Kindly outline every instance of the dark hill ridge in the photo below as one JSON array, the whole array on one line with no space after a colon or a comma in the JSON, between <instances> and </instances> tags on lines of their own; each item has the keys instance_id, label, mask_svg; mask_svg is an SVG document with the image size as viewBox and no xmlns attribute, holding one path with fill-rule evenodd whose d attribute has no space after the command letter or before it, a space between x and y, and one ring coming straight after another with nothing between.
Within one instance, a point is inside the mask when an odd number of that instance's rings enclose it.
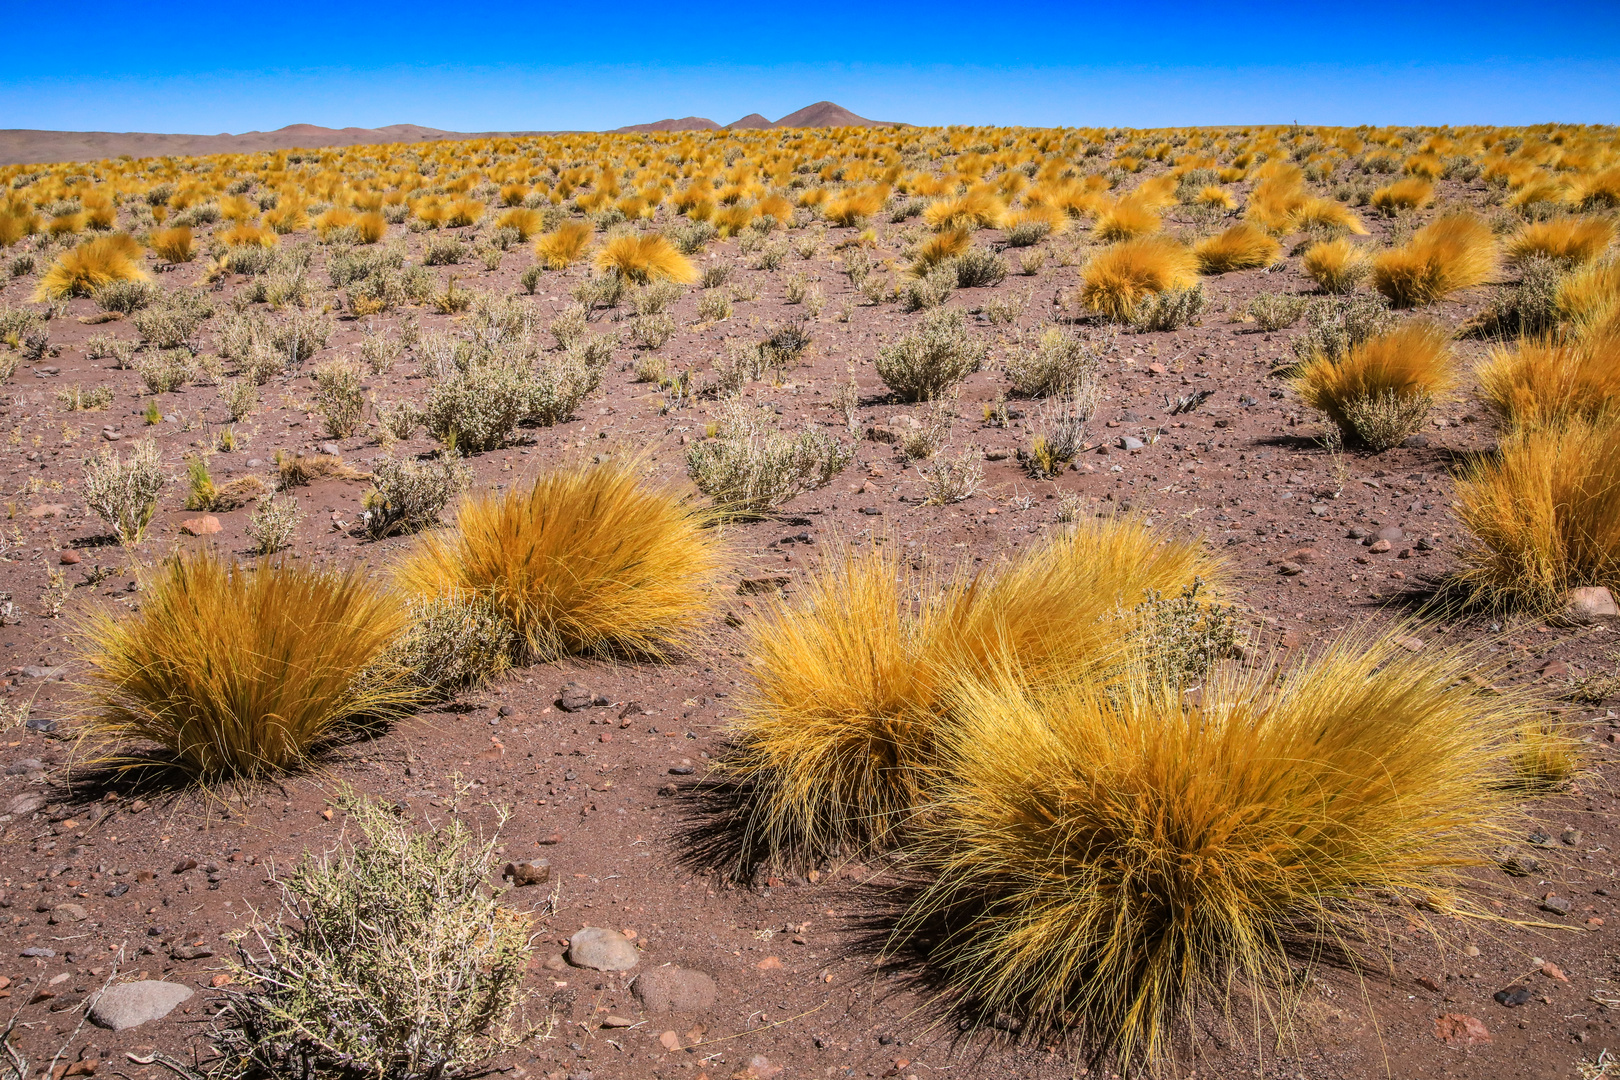
<instances>
[{"instance_id":1,"label":"dark hill ridge","mask_svg":"<svg viewBox=\"0 0 1620 1080\"><path fill-rule=\"evenodd\" d=\"M376 128L348 127L337 129L308 124L293 124L276 130L214 135L92 131L78 132L29 129L0 129L0 165L97 160L124 155L138 157L254 152L480 138L494 136L558 134L544 131L456 132L409 124L397 124ZM763 130L787 128L861 126L904 126L897 123L866 119L832 102L822 100L772 122L755 112L725 126L732 130ZM617 128L610 133L664 132L723 129L721 125L705 117L691 116Z\"/></svg>"},{"instance_id":2,"label":"dark hill ridge","mask_svg":"<svg viewBox=\"0 0 1620 1080\"><path fill-rule=\"evenodd\" d=\"M869 120L831 101L821 101L798 110L773 122L758 113L752 113L724 126L725 130L764 130L788 128L865 126L874 127L905 126L899 122ZM679 120L667 119L651 123L631 125L614 129L609 133L632 133L722 129L720 125L704 117L689 117Z\"/></svg>"}]
</instances>

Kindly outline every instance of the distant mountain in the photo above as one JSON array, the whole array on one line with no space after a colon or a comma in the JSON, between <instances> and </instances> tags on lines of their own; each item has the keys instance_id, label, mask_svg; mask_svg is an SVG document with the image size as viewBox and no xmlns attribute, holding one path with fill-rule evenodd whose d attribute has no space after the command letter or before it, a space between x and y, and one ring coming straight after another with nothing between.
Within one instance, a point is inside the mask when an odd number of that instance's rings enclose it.
<instances>
[{"instance_id":1,"label":"distant mountain","mask_svg":"<svg viewBox=\"0 0 1620 1080\"><path fill-rule=\"evenodd\" d=\"M631 125L614 129L606 133L631 133L703 130L720 130L722 126L712 120L702 117L691 116L679 119L666 119L650 123Z\"/></svg>"},{"instance_id":2,"label":"distant mountain","mask_svg":"<svg viewBox=\"0 0 1620 1080\"><path fill-rule=\"evenodd\" d=\"M791 113L775 122L772 127L779 128L822 127L847 127L852 126L883 127L906 126L898 122L870 120L860 116L841 106L829 101L821 101Z\"/></svg>"},{"instance_id":3,"label":"distant mountain","mask_svg":"<svg viewBox=\"0 0 1620 1080\"><path fill-rule=\"evenodd\" d=\"M370 128L349 127L336 129L307 124L293 124L270 132L252 131L235 135L226 133L214 135L95 132L74 132L22 129L0 129L0 165L98 160L127 154L136 157L258 152L272 150L468 139L486 136L548 134L541 132L505 132L461 133L407 124Z\"/></svg>"},{"instance_id":4,"label":"distant mountain","mask_svg":"<svg viewBox=\"0 0 1620 1080\"><path fill-rule=\"evenodd\" d=\"M124 155L139 157L236 153L466 139L496 136L523 136L557 134L549 131L457 132L399 123L377 128L348 127L335 129L308 124L293 124L273 131L207 135L93 131L78 132L25 129L0 129L0 165L91 161ZM789 128L859 126L905 126L895 122L868 120L832 102L823 100L772 122L754 112L725 127L729 130L763 130ZM722 130L721 125L707 118L691 116L617 128L612 133L626 133Z\"/></svg>"},{"instance_id":5,"label":"distant mountain","mask_svg":"<svg viewBox=\"0 0 1620 1080\"><path fill-rule=\"evenodd\" d=\"M751 113L725 126L724 130L764 130L790 128L833 127L859 126L864 127L890 127L907 126L898 122L869 120L831 101L821 101L791 113L774 122L758 113ZM721 129L719 125L705 118L689 117L679 120L664 120L653 123L632 125L615 129L611 133L624 133Z\"/></svg>"}]
</instances>

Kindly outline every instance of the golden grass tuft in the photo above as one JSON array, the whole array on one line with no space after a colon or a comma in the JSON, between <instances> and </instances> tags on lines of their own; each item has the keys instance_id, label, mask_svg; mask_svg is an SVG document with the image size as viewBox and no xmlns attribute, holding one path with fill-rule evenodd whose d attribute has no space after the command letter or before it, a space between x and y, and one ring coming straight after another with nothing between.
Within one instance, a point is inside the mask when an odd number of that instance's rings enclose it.
<instances>
[{"instance_id":1,"label":"golden grass tuft","mask_svg":"<svg viewBox=\"0 0 1620 1080\"><path fill-rule=\"evenodd\" d=\"M886 193L879 188L864 191L848 190L828 199L822 206L823 215L829 222L842 227L859 227L867 219L881 210L886 200Z\"/></svg>"},{"instance_id":2,"label":"golden grass tuft","mask_svg":"<svg viewBox=\"0 0 1620 1080\"><path fill-rule=\"evenodd\" d=\"M1286 1027L1293 981L1290 946L1306 940L1356 953L1380 911L1363 898L1379 890L1446 905L1467 882L1459 868L1485 863L1515 796L1504 782L1513 732L1529 713L1519 695L1483 696L1465 680L1481 658L1470 651L1403 652L1360 633L1286 672L1224 670L1206 682L1196 702L1144 678L1032 694L1005 673L957 684L938 734L939 782L917 824L919 862L933 878L900 922L892 947L920 948L975 1015L1022 1019L1025 1031L1078 1030L1093 1051L1116 1054L1122 1070L1170 1058L1173 1038L1196 1035L1194 1009L1208 1004L1237 1031Z\"/></svg>"},{"instance_id":3,"label":"golden grass tuft","mask_svg":"<svg viewBox=\"0 0 1620 1080\"><path fill-rule=\"evenodd\" d=\"M1195 199L1196 205L1215 210L1231 210L1236 208L1237 204L1236 200L1232 194L1224 188L1214 185L1207 185L1201 188Z\"/></svg>"},{"instance_id":4,"label":"golden grass tuft","mask_svg":"<svg viewBox=\"0 0 1620 1080\"><path fill-rule=\"evenodd\" d=\"M923 276L935 266L965 253L971 245L971 237L966 228L959 228L935 234L917 247L911 271L918 276Z\"/></svg>"},{"instance_id":5,"label":"golden grass tuft","mask_svg":"<svg viewBox=\"0 0 1620 1080\"><path fill-rule=\"evenodd\" d=\"M374 244L379 242L387 235L388 224L382 213L375 211L369 211L358 216L354 224L359 241L363 244Z\"/></svg>"},{"instance_id":6,"label":"golden grass tuft","mask_svg":"<svg viewBox=\"0 0 1620 1080\"><path fill-rule=\"evenodd\" d=\"M1364 250L1343 236L1334 239L1317 242L1307 249L1302 260L1304 272L1326 293L1341 294L1352 292L1359 283L1367 277L1371 270L1371 260Z\"/></svg>"},{"instance_id":7,"label":"golden grass tuft","mask_svg":"<svg viewBox=\"0 0 1620 1080\"><path fill-rule=\"evenodd\" d=\"M1093 229L1094 238L1106 242L1126 241L1156 233L1161 227L1161 218L1148 204L1132 196L1126 196L1103 209L1097 216Z\"/></svg>"},{"instance_id":8,"label":"golden grass tuft","mask_svg":"<svg viewBox=\"0 0 1620 1080\"><path fill-rule=\"evenodd\" d=\"M1473 214L1464 212L1441 218L1417 231L1406 245L1382 252L1374 259L1372 285L1396 307L1412 307L1440 300L1454 292L1482 284L1496 271L1498 264L1495 240L1488 225Z\"/></svg>"},{"instance_id":9,"label":"golden grass tuft","mask_svg":"<svg viewBox=\"0 0 1620 1080\"><path fill-rule=\"evenodd\" d=\"M999 228L1007 216L1007 206L993 192L975 188L957 197L939 199L930 203L923 211L923 221L937 231L954 231L975 228Z\"/></svg>"},{"instance_id":10,"label":"golden grass tuft","mask_svg":"<svg viewBox=\"0 0 1620 1080\"><path fill-rule=\"evenodd\" d=\"M1091 310L1116 320L1127 320L1147 296L1173 289L1189 288L1197 282L1197 257L1186 246L1169 237L1153 236L1116 244L1098 253L1084 268L1081 301Z\"/></svg>"},{"instance_id":11,"label":"golden grass tuft","mask_svg":"<svg viewBox=\"0 0 1620 1080\"><path fill-rule=\"evenodd\" d=\"M1612 259L1588 264L1569 275L1559 284L1556 303L1559 318L1570 323L1577 334L1620 333L1620 260Z\"/></svg>"},{"instance_id":12,"label":"golden grass tuft","mask_svg":"<svg viewBox=\"0 0 1620 1080\"><path fill-rule=\"evenodd\" d=\"M174 264L189 262L195 257L193 236L190 228L183 226L152 231L147 242L151 249L166 262Z\"/></svg>"},{"instance_id":13,"label":"golden grass tuft","mask_svg":"<svg viewBox=\"0 0 1620 1080\"><path fill-rule=\"evenodd\" d=\"M1193 251L1197 259L1200 273L1211 274L1269 266L1280 256L1281 247L1265 230L1250 222L1240 222L1218 234L1199 241L1194 245Z\"/></svg>"},{"instance_id":14,"label":"golden grass tuft","mask_svg":"<svg viewBox=\"0 0 1620 1080\"><path fill-rule=\"evenodd\" d=\"M562 468L545 474L528 487L464 498L454 529L423 535L398 568L397 578L405 594L420 599L446 598L484 605L510 623L530 660L548 660L569 654L666 658L692 643L711 604L711 593L724 559L717 536L681 498L640 485L635 463Z\"/></svg>"},{"instance_id":15,"label":"golden grass tuft","mask_svg":"<svg viewBox=\"0 0 1620 1080\"><path fill-rule=\"evenodd\" d=\"M1510 237L1506 244L1507 261L1514 264L1536 256L1552 258L1573 266L1581 266L1592 262L1602 255L1614 239L1616 230L1614 222L1606 218L1565 218L1529 224Z\"/></svg>"},{"instance_id":16,"label":"golden grass tuft","mask_svg":"<svg viewBox=\"0 0 1620 1080\"><path fill-rule=\"evenodd\" d=\"M1538 427L1560 424L1573 417L1590 420L1620 419L1620 340L1613 333L1563 341L1544 338L1522 339L1515 344L1495 346L1477 372L1482 398L1507 428Z\"/></svg>"},{"instance_id":17,"label":"golden grass tuft","mask_svg":"<svg viewBox=\"0 0 1620 1080\"><path fill-rule=\"evenodd\" d=\"M1321 230L1359 235L1366 235L1368 231L1358 217L1344 205L1331 199L1321 198L1310 198L1298 207L1291 216L1290 225L1294 231Z\"/></svg>"},{"instance_id":18,"label":"golden grass tuft","mask_svg":"<svg viewBox=\"0 0 1620 1080\"><path fill-rule=\"evenodd\" d=\"M1350 439L1381 451L1399 443L1419 425L1433 402L1451 392L1459 379L1449 331L1437 322L1411 319L1387 333L1352 347L1346 356L1336 360L1320 354L1303 364L1292 383L1306 404L1324 413Z\"/></svg>"},{"instance_id":19,"label":"golden grass tuft","mask_svg":"<svg viewBox=\"0 0 1620 1080\"><path fill-rule=\"evenodd\" d=\"M685 284L696 281L700 275L696 267L661 234L650 233L641 235L625 234L609 240L596 255L596 266L603 271L617 273L630 281L644 283L657 278Z\"/></svg>"},{"instance_id":20,"label":"golden grass tuft","mask_svg":"<svg viewBox=\"0 0 1620 1080\"><path fill-rule=\"evenodd\" d=\"M228 229L216 233L217 239L231 247L247 246L272 247L278 245L279 237L273 229L242 221L238 221Z\"/></svg>"},{"instance_id":21,"label":"golden grass tuft","mask_svg":"<svg viewBox=\"0 0 1620 1080\"><path fill-rule=\"evenodd\" d=\"M355 722L373 721L408 709L415 697L401 676L368 670L406 625L406 611L392 595L356 571L341 574L265 561L245 568L204 550L171 558L143 588L139 614L122 618L103 610L89 617L84 628L88 669L81 737L127 763L168 759L199 778L247 777L300 767ZM162 755L129 747L129 742L157 744Z\"/></svg>"},{"instance_id":22,"label":"golden grass tuft","mask_svg":"<svg viewBox=\"0 0 1620 1080\"><path fill-rule=\"evenodd\" d=\"M1457 489L1457 517L1472 535L1461 554L1460 580L1477 598L1501 606L1549 612L1561 609L1568 589L1601 585L1620 596L1620 440L1620 424L1571 419L1556 427L1529 428L1504 436L1496 454L1469 467L1461 475Z\"/></svg>"},{"instance_id":23,"label":"golden grass tuft","mask_svg":"<svg viewBox=\"0 0 1620 1080\"><path fill-rule=\"evenodd\" d=\"M58 257L40 278L34 296L36 302L90 294L99 287L115 281L145 281L148 276L139 264L142 249L130 235L120 233L103 236L85 242Z\"/></svg>"},{"instance_id":24,"label":"golden grass tuft","mask_svg":"<svg viewBox=\"0 0 1620 1080\"><path fill-rule=\"evenodd\" d=\"M515 208L506 211L498 217L495 223L496 229L511 228L517 231L520 242L527 242L533 237L539 234L544 224L544 215L537 209Z\"/></svg>"},{"instance_id":25,"label":"golden grass tuft","mask_svg":"<svg viewBox=\"0 0 1620 1080\"><path fill-rule=\"evenodd\" d=\"M594 232L588 223L570 221L561 224L551 232L540 237L534 244L535 256L550 269L560 271L583 258Z\"/></svg>"},{"instance_id":26,"label":"golden grass tuft","mask_svg":"<svg viewBox=\"0 0 1620 1080\"><path fill-rule=\"evenodd\" d=\"M798 597L754 621L746 650L751 678L731 729L739 750L725 768L752 790L744 849L799 861L862 845L888 843L921 804L934 767L933 736L951 680L1006 667L1032 686L1108 671L1131 649L1132 610L1151 592L1176 596L1199 580L1218 584L1226 577L1222 565L1193 540L1164 538L1132 518L1094 520L1029 552L997 574L937 585L905 569L898 557L884 548L846 549L801 587Z\"/></svg>"},{"instance_id":27,"label":"golden grass tuft","mask_svg":"<svg viewBox=\"0 0 1620 1080\"><path fill-rule=\"evenodd\" d=\"M1401 180L1377 189L1370 198L1370 206L1383 213L1392 215L1398 211L1418 209L1432 205L1434 198L1433 184L1426 180L1414 177Z\"/></svg>"}]
</instances>

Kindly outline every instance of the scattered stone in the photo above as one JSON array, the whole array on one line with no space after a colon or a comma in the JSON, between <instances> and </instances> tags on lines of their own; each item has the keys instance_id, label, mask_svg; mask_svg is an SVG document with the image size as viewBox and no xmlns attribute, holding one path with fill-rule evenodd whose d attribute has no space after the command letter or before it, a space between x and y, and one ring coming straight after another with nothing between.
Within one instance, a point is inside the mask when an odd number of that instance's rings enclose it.
<instances>
[{"instance_id":1,"label":"scattered stone","mask_svg":"<svg viewBox=\"0 0 1620 1080\"><path fill-rule=\"evenodd\" d=\"M58 678L66 671L64 666L25 665L20 670L20 674L25 678L49 680Z\"/></svg>"},{"instance_id":2,"label":"scattered stone","mask_svg":"<svg viewBox=\"0 0 1620 1080\"><path fill-rule=\"evenodd\" d=\"M1298 576L1304 572L1304 567L1298 563L1286 561L1279 564L1277 568L1279 574L1283 576Z\"/></svg>"},{"instance_id":3,"label":"scattered stone","mask_svg":"<svg viewBox=\"0 0 1620 1080\"><path fill-rule=\"evenodd\" d=\"M620 720L625 720L634 715L646 715L646 709L644 704L638 701L633 700L626 703L618 715Z\"/></svg>"},{"instance_id":4,"label":"scattered stone","mask_svg":"<svg viewBox=\"0 0 1620 1080\"><path fill-rule=\"evenodd\" d=\"M512 883L514 887L525 887L549 882L551 875L551 867L547 860L542 859L536 862L520 861L509 862L502 868L502 877Z\"/></svg>"},{"instance_id":5,"label":"scattered stone","mask_svg":"<svg viewBox=\"0 0 1620 1080\"><path fill-rule=\"evenodd\" d=\"M31 518L41 519L67 516L68 509L65 504L43 504L29 509L28 514Z\"/></svg>"},{"instance_id":6,"label":"scattered stone","mask_svg":"<svg viewBox=\"0 0 1620 1080\"><path fill-rule=\"evenodd\" d=\"M773 575L762 577L741 579L736 590L736 595L772 595L780 592L790 581L789 577L782 575Z\"/></svg>"},{"instance_id":7,"label":"scattered stone","mask_svg":"<svg viewBox=\"0 0 1620 1080\"><path fill-rule=\"evenodd\" d=\"M145 980L113 986L100 994L89 1013L91 1021L102 1027L120 1031L165 1017L179 1005L193 996L193 990L181 984L155 980Z\"/></svg>"},{"instance_id":8,"label":"scattered stone","mask_svg":"<svg viewBox=\"0 0 1620 1080\"><path fill-rule=\"evenodd\" d=\"M1427 435L1415 434L1404 439L1400 445L1402 448L1417 449L1427 448L1430 444Z\"/></svg>"},{"instance_id":9,"label":"scattered stone","mask_svg":"<svg viewBox=\"0 0 1620 1080\"><path fill-rule=\"evenodd\" d=\"M677 1033L673 1029L662 1033L659 1037L660 1044L668 1051L674 1051L680 1049L680 1039Z\"/></svg>"},{"instance_id":10,"label":"scattered stone","mask_svg":"<svg viewBox=\"0 0 1620 1080\"><path fill-rule=\"evenodd\" d=\"M206 945L183 945L172 948L170 952L171 958L177 961L191 961L210 958L214 957L214 951Z\"/></svg>"},{"instance_id":11,"label":"scattered stone","mask_svg":"<svg viewBox=\"0 0 1620 1080\"><path fill-rule=\"evenodd\" d=\"M21 951L20 956L26 958L54 958L56 954L55 950L45 947L36 947L28 947Z\"/></svg>"},{"instance_id":12,"label":"scattered stone","mask_svg":"<svg viewBox=\"0 0 1620 1080\"><path fill-rule=\"evenodd\" d=\"M41 794L29 792L14 796L5 804L5 813L14 816L19 816L31 814L40 809L46 804L45 797Z\"/></svg>"},{"instance_id":13,"label":"scattered stone","mask_svg":"<svg viewBox=\"0 0 1620 1080\"><path fill-rule=\"evenodd\" d=\"M119 882L107 890L105 895L111 898L117 898L123 896L129 891L129 884L124 882Z\"/></svg>"},{"instance_id":14,"label":"scattered stone","mask_svg":"<svg viewBox=\"0 0 1620 1080\"><path fill-rule=\"evenodd\" d=\"M605 1028L627 1028L633 1026L635 1021L615 1015L609 1014L603 1018L602 1025Z\"/></svg>"},{"instance_id":15,"label":"scattered stone","mask_svg":"<svg viewBox=\"0 0 1620 1080\"><path fill-rule=\"evenodd\" d=\"M1493 1040L1486 1025L1479 1019L1463 1014L1444 1014L1434 1019L1434 1036L1447 1045L1455 1047L1491 1044Z\"/></svg>"},{"instance_id":16,"label":"scattered stone","mask_svg":"<svg viewBox=\"0 0 1620 1080\"><path fill-rule=\"evenodd\" d=\"M183 857L176 862L171 870L172 874L181 874L198 867L198 863L196 859L187 857Z\"/></svg>"},{"instance_id":17,"label":"scattered stone","mask_svg":"<svg viewBox=\"0 0 1620 1080\"><path fill-rule=\"evenodd\" d=\"M1319 555L1317 549L1310 547L1301 547L1285 555L1286 561L1308 566L1318 561Z\"/></svg>"},{"instance_id":18,"label":"scattered stone","mask_svg":"<svg viewBox=\"0 0 1620 1080\"><path fill-rule=\"evenodd\" d=\"M1555 659L1546 662L1537 670L1540 678L1548 680L1566 678L1570 675L1569 665L1564 661Z\"/></svg>"},{"instance_id":19,"label":"scattered stone","mask_svg":"<svg viewBox=\"0 0 1620 1080\"><path fill-rule=\"evenodd\" d=\"M67 903L56 906L52 911L48 921L53 924L82 921L88 917L88 912L82 905Z\"/></svg>"},{"instance_id":20,"label":"scattered stone","mask_svg":"<svg viewBox=\"0 0 1620 1080\"><path fill-rule=\"evenodd\" d=\"M1420 639L1413 636L1402 636L1392 639L1391 643L1407 651L1415 653L1422 651L1425 647L1425 643Z\"/></svg>"},{"instance_id":21,"label":"scattered stone","mask_svg":"<svg viewBox=\"0 0 1620 1080\"><path fill-rule=\"evenodd\" d=\"M992 448L984 451L984 456L986 460L993 461L999 461L1006 460L1012 456L1012 451L1005 448Z\"/></svg>"},{"instance_id":22,"label":"scattered stone","mask_svg":"<svg viewBox=\"0 0 1620 1080\"><path fill-rule=\"evenodd\" d=\"M1560 838L1565 845L1573 847L1579 845L1583 838L1584 834L1581 829L1573 827L1566 827L1562 832Z\"/></svg>"},{"instance_id":23,"label":"scattered stone","mask_svg":"<svg viewBox=\"0 0 1620 1080\"><path fill-rule=\"evenodd\" d=\"M1528 987L1520 985L1515 985L1496 992L1493 996L1494 1000L1503 1006L1509 1008L1514 1008L1522 1006L1531 1000L1532 994Z\"/></svg>"},{"instance_id":24,"label":"scattered stone","mask_svg":"<svg viewBox=\"0 0 1620 1080\"><path fill-rule=\"evenodd\" d=\"M1369 551L1375 553L1388 553L1392 548L1392 544L1389 540L1380 538L1375 540L1367 546Z\"/></svg>"},{"instance_id":25,"label":"scattered stone","mask_svg":"<svg viewBox=\"0 0 1620 1080\"><path fill-rule=\"evenodd\" d=\"M857 508L859 513L866 516L882 516L882 510L874 506Z\"/></svg>"},{"instance_id":26,"label":"scattered stone","mask_svg":"<svg viewBox=\"0 0 1620 1080\"><path fill-rule=\"evenodd\" d=\"M1364 539L1369 535L1368 531L1358 526L1347 529L1346 534L1347 538L1358 540Z\"/></svg>"},{"instance_id":27,"label":"scattered stone","mask_svg":"<svg viewBox=\"0 0 1620 1080\"><path fill-rule=\"evenodd\" d=\"M1428 975L1417 976L1415 980L1419 985L1431 991L1436 992L1440 990L1440 982L1432 976Z\"/></svg>"},{"instance_id":28,"label":"scattered stone","mask_svg":"<svg viewBox=\"0 0 1620 1080\"><path fill-rule=\"evenodd\" d=\"M82 557L75 551L71 549L65 549L60 553L59 562L62 565L74 565L78 564L82 561Z\"/></svg>"},{"instance_id":29,"label":"scattered stone","mask_svg":"<svg viewBox=\"0 0 1620 1080\"><path fill-rule=\"evenodd\" d=\"M631 986L631 993L647 1012L656 1014L669 1013L697 1013L711 1007L717 999L718 987L714 979L702 971L672 966L664 966L645 971L636 978Z\"/></svg>"},{"instance_id":30,"label":"scattered stone","mask_svg":"<svg viewBox=\"0 0 1620 1080\"><path fill-rule=\"evenodd\" d=\"M773 1080L783 1072L783 1067L772 1064L763 1054L755 1054L750 1058L746 1067L741 1072L734 1075L744 1080Z\"/></svg>"},{"instance_id":31,"label":"scattered stone","mask_svg":"<svg viewBox=\"0 0 1620 1080\"><path fill-rule=\"evenodd\" d=\"M1379 529L1374 535L1376 539L1388 541L1392 544L1398 542L1404 541L1407 537L1403 530L1397 526L1388 526Z\"/></svg>"},{"instance_id":32,"label":"scattered stone","mask_svg":"<svg viewBox=\"0 0 1620 1080\"><path fill-rule=\"evenodd\" d=\"M1529 855L1509 849L1497 852L1499 864L1503 870L1511 876L1524 877L1537 873L1540 868L1539 862Z\"/></svg>"},{"instance_id":33,"label":"scattered stone","mask_svg":"<svg viewBox=\"0 0 1620 1080\"><path fill-rule=\"evenodd\" d=\"M1131 436L1121 436L1116 444L1122 449L1129 451L1142 449L1146 445L1144 441Z\"/></svg>"},{"instance_id":34,"label":"scattered stone","mask_svg":"<svg viewBox=\"0 0 1620 1080\"><path fill-rule=\"evenodd\" d=\"M204 515L201 517L187 520L181 523L181 532L187 535L198 536L214 535L221 532L223 527L218 518L212 515Z\"/></svg>"},{"instance_id":35,"label":"scattered stone","mask_svg":"<svg viewBox=\"0 0 1620 1080\"><path fill-rule=\"evenodd\" d=\"M1544 899L1540 906L1542 910L1562 916L1567 916L1572 908L1572 902L1569 898L1561 897L1549 893Z\"/></svg>"},{"instance_id":36,"label":"scattered stone","mask_svg":"<svg viewBox=\"0 0 1620 1080\"><path fill-rule=\"evenodd\" d=\"M695 773L695 767L691 765L676 765L669 768L669 773L675 775L689 775Z\"/></svg>"},{"instance_id":37,"label":"scattered stone","mask_svg":"<svg viewBox=\"0 0 1620 1080\"><path fill-rule=\"evenodd\" d=\"M549 846L557 844L561 842L562 837L559 832L554 832L540 838L537 842L541 845L545 846Z\"/></svg>"},{"instance_id":38,"label":"scattered stone","mask_svg":"<svg viewBox=\"0 0 1620 1080\"><path fill-rule=\"evenodd\" d=\"M1620 617L1620 606L1607 588L1599 586L1571 589L1566 599L1565 614L1572 622L1585 623L1599 619Z\"/></svg>"},{"instance_id":39,"label":"scattered stone","mask_svg":"<svg viewBox=\"0 0 1620 1080\"><path fill-rule=\"evenodd\" d=\"M1541 964L1539 969L1542 974L1547 977L1563 983L1568 983L1569 979L1559 966L1549 961Z\"/></svg>"},{"instance_id":40,"label":"scattered stone","mask_svg":"<svg viewBox=\"0 0 1620 1080\"><path fill-rule=\"evenodd\" d=\"M783 964L779 957L775 956L767 956L754 966L759 970L782 970Z\"/></svg>"},{"instance_id":41,"label":"scattered stone","mask_svg":"<svg viewBox=\"0 0 1620 1080\"><path fill-rule=\"evenodd\" d=\"M592 706L595 695L576 682L571 681L564 684L560 689L556 704L564 711L569 712L579 711Z\"/></svg>"},{"instance_id":42,"label":"scattered stone","mask_svg":"<svg viewBox=\"0 0 1620 1080\"><path fill-rule=\"evenodd\" d=\"M569 963L577 967L583 967L603 971L622 971L632 969L639 961L639 952L631 941L623 935L610 929L586 926L571 937L567 956Z\"/></svg>"}]
</instances>

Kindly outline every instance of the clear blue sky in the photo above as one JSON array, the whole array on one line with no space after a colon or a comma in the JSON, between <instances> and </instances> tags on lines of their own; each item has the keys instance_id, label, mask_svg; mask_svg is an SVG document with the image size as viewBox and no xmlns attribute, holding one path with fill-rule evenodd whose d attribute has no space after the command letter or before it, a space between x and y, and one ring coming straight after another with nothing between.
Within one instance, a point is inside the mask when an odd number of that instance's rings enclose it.
<instances>
[{"instance_id":1,"label":"clear blue sky","mask_svg":"<svg viewBox=\"0 0 1620 1080\"><path fill-rule=\"evenodd\" d=\"M39 3L13 4L4 20L11 46L0 69L0 127L208 133L266 130L301 121L337 127L413 123L455 130L599 129L672 116L702 115L724 124L756 110L772 119L817 100L832 99L868 117L917 123L1150 126L1295 121L1327 124L1620 122L1620 2L1240 3L1170 1L1158 5L1067 3L852 3L718 5L683 3L461 5L402 0L392 4L295 1L269 5L176 0L162 5L83 0L66 8Z\"/></svg>"}]
</instances>

